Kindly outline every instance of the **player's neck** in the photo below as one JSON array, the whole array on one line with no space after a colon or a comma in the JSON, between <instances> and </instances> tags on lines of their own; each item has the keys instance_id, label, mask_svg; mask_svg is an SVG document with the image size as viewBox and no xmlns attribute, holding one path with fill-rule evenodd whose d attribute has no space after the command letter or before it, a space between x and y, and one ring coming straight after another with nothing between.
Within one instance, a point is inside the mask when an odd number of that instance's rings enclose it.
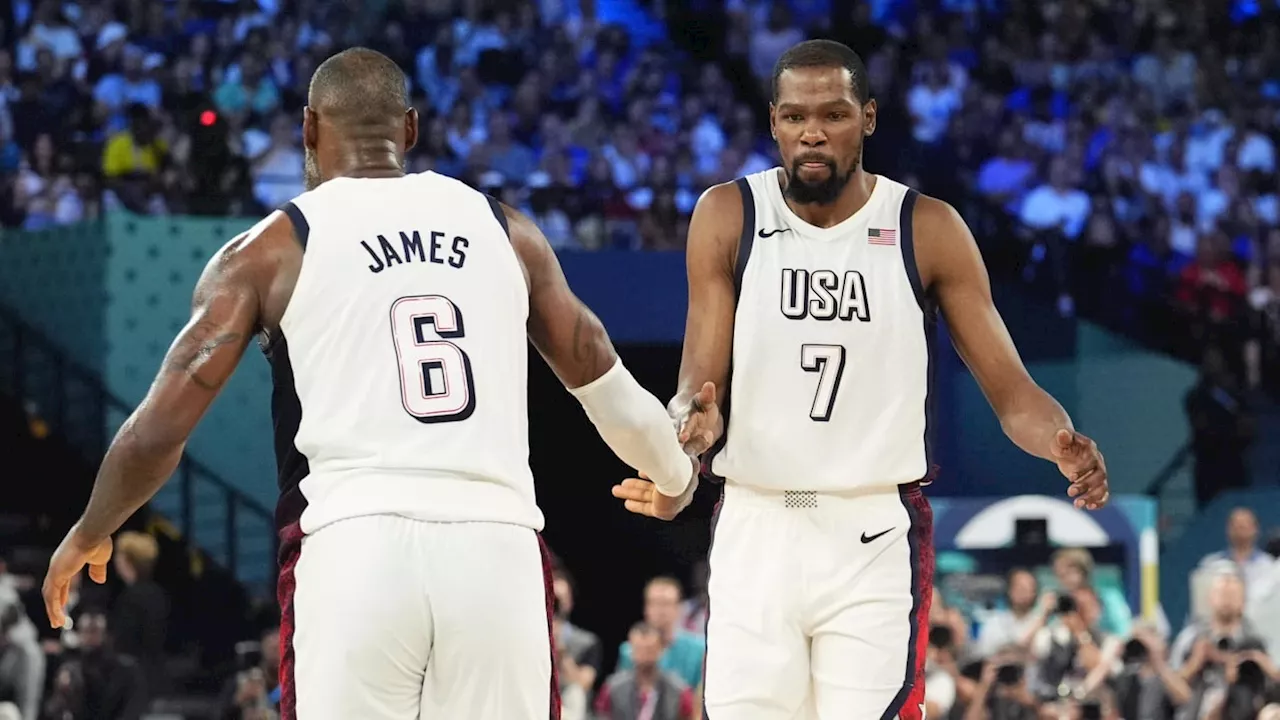
<instances>
[{"instance_id":1,"label":"player's neck","mask_svg":"<svg viewBox=\"0 0 1280 720\"><path fill-rule=\"evenodd\" d=\"M799 204L784 195L786 203L793 212L804 221L816 227L827 228L837 225L852 216L868 202L877 180L873 174L868 173L859 165L835 201L829 204Z\"/></svg>"},{"instance_id":2,"label":"player's neck","mask_svg":"<svg viewBox=\"0 0 1280 720\"><path fill-rule=\"evenodd\" d=\"M334 177L369 178L399 177L406 174L402 159L394 146L383 142L370 145L354 145L346 149L341 155L342 160L334 173Z\"/></svg>"}]
</instances>

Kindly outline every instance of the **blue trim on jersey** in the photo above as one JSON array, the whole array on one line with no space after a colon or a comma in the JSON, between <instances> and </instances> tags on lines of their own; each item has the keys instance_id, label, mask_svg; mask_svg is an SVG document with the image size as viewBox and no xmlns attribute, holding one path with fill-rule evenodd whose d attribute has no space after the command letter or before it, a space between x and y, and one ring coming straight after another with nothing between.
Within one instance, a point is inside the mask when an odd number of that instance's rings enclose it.
<instances>
[{"instance_id":1,"label":"blue trim on jersey","mask_svg":"<svg viewBox=\"0 0 1280 720\"><path fill-rule=\"evenodd\" d=\"M743 222L736 259L734 279L735 283L735 304L741 293L746 269L752 250L756 224L754 198L748 180L744 178L738 178L735 182L741 192L743 207Z\"/></svg>"},{"instance_id":2,"label":"blue trim on jersey","mask_svg":"<svg viewBox=\"0 0 1280 720\"><path fill-rule=\"evenodd\" d=\"M740 192L743 210L742 225L734 270L735 314L736 320L736 307L741 294L745 273L753 247L753 243L756 227L756 218L754 196L746 177L734 180ZM709 480L723 482L724 478L717 475L712 471L712 464L717 454L722 451L727 443L729 426L731 399L731 386L730 393L725 393L721 404L720 402L724 431L721 436L705 454L701 467L701 475ZM733 373L732 351L727 375L731 382Z\"/></svg>"},{"instance_id":3,"label":"blue trim on jersey","mask_svg":"<svg viewBox=\"0 0 1280 720\"><path fill-rule=\"evenodd\" d=\"M922 312L927 358L927 381L924 408L924 444L926 456L926 475L919 481L924 484L931 484L936 474L933 424L934 407L937 396L936 381L938 359L936 349L937 323L937 311L936 304L923 285L914 251L913 212L920 193L909 188L902 201L899 225L901 238L900 243L904 267L918 304Z\"/></svg>"},{"instance_id":4,"label":"blue trim on jersey","mask_svg":"<svg viewBox=\"0 0 1280 720\"><path fill-rule=\"evenodd\" d=\"M505 235L510 239L510 232L508 219L499 201L491 195L485 193L484 195L496 219L501 226Z\"/></svg>"},{"instance_id":5,"label":"blue trim on jersey","mask_svg":"<svg viewBox=\"0 0 1280 720\"><path fill-rule=\"evenodd\" d=\"M301 211L294 202L290 201L280 206L279 210L285 213L291 222L295 236L305 252L307 244L310 230L309 224Z\"/></svg>"},{"instance_id":6,"label":"blue trim on jersey","mask_svg":"<svg viewBox=\"0 0 1280 720\"><path fill-rule=\"evenodd\" d=\"M901 236L900 245L904 266L910 283L920 308L928 314L930 304L927 299L920 275L916 260L916 254L914 249L913 226L913 212L919 193L913 189L908 189L901 203L899 227Z\"/></svg>"},{"instance_id":7,"label":"blue trim on jersey","mask_svg":"<svg viewBox=\"0 0 1280 720\"><path fill-rule=\"evenodd\" d=\"M282 329L264 351L271 369L273 386L271 407L275 434L274 441L278 475L279 498L276 511L277 530L282 530L290 525L298 522L307 505L307 498L301 493L300 484L310 473L308 457L297 449L295 440L300 426L302 412L286 338ZM281 554L287 550L282 541ZM283 564L283 554L280 559Z\"/></svg>"}]
</instances>

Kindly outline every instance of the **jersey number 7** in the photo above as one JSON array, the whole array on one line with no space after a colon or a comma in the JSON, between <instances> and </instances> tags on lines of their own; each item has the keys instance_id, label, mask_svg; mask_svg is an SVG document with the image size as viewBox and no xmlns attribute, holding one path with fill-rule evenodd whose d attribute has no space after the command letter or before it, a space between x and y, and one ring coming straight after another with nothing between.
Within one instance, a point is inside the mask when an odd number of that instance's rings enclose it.
<instances>
[{"instance_id":1,"label":"jersey number 7","mask_svg":"<svg viewBox=\"0 0 1280 720\"><path fill-rule=\"evenodd\" d=\"M398 361L402 404L408 414L423 423L465 421L475 410L475 389L469 355L451 340L465 337L462 313L448 298L438 295L401 297L391 307L391 330Z\"/></svg>"},{"instance_id":2,"label":"jersey number 7","mask_svg":"<svg viewBox=\"0 0 1280 720\"><path fill-rule=\"evenodd\" d=\"M817 422L827 422L831 418L846 361L846 350L842 345L820 344L803 344L801 350L801 366L804 371L818 374L818 382L810 414L811 419Z\"/></svg>"}]
</instances>

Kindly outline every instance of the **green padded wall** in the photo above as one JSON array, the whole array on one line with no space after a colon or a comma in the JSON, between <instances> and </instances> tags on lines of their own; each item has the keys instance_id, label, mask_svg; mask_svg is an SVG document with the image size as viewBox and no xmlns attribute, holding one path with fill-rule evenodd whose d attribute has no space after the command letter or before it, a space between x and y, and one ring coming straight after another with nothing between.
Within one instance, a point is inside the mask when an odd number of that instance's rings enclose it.
<instances>
[{"instance_id":1,"label":"green padded wall","mask_svg":"<svg viewBox=\"0 0 1280 720\"><path fill-rule=\"evenodd\" d=\"M103 281L103 269L109 252L104 223L86 223L37 231L0 230L0 303L12 309L61 347L76 362L97 373L104 370L106 337L103 323L106 297Z\"/></svg>"},{"instance_id":2,"label":"green padded wall","mask_svg":"<svg viewBox=\"0 0 1280 720\"><path fill-rule=\"evenodd\" d=\"M119 215L108 219L107 242L110 250L105 267L107 293L104 326L111 343L104 366L104 377L111 390L132 404L144 396L170 344L190 317L192 291L209 258L228 240L249 227L253 221L241 219L156 218ZM274 507L276 490L270 415L270 367L252 342L235 376L224 388L192 438L190 452L224 478L268 508Z\"/></svg>"}]
</instances>

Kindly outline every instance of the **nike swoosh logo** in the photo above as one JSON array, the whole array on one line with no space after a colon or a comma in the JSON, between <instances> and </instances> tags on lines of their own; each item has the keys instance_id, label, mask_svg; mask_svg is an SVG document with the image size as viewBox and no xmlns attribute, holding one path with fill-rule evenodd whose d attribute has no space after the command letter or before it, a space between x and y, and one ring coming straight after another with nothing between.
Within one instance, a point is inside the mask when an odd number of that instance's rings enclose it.
<instances>
[{"instance_id":1,"label":"nike swoosh logo","mask_svg":"<svg viewBox=\"0 0 1280 720\"><path fill-rule=\"evenodd\" d=\"M864 545L870 543L892 531L895 528L891 528L884 531L868 536L864 531L861 537L861 541Z\"/></svg>"},{"instance_id":2,"label":"nike swoosh logo","mask_svg":"<svg viewBox=\"0 0 1280 720\"><path fill-rule=\"evenodd\" d=\"M758 236L762 239L765 239L772 236L780 233L789 231L791 228L781 228L766 232L766 231L762 229L758 232Z\"/></svg>"}]
</instances>

